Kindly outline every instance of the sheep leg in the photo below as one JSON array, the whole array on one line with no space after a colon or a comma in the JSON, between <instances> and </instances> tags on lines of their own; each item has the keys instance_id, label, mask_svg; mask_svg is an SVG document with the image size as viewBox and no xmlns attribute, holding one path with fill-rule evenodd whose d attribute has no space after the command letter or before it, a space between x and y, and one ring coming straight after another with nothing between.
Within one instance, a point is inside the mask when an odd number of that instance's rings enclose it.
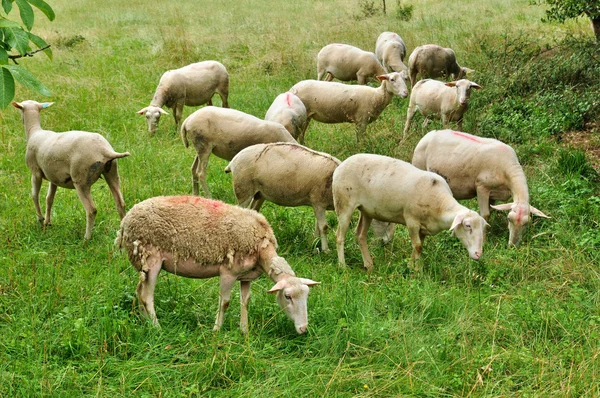
<instances>
[{"instance_id":1,"label":"sheep leg","mask_svg":"<svg viewBox=\"0 0 600 398\"><path fill-rule=\"evenodd\" d=\"M38 222L43 226L44 222L44 217L41 210L39 202L39 195L42 183L42 179L41 175L32 174L31 178L32 190L32 197L38 218Z\"/></svg>"},{"instance_id":2,"label":"sheep leg","mask_svg":"<svg viewBox=\"0 0 600 398\"><path fill-rule=\"evenodd\" d=\"M372 220L371 218L361 211L359 219L358 226L356 231L356 235L362 255L364 263L364 267L370 272L373 268L373 261L368 249L367 238L367 233Z\"/></svg>"},{"instance_id":3,"label":"sheep leg","mask_svg":"<svg viewBox=\"0 0 600 398\"><path fill-rule=\"evenodd\" d=\"M202 185L203 191L207 198L211 198L211 194L210 194L206 180L206 170L208 162L209 157L211 153L211 148L201 148L197 151L197 155L192 167L193 194L197 196L199 195L198 184L198 180Z\"/></svg>"},{"instance_id":4,"label":"sheep leg","mask_svg":"<svg viewBox=\"0 0 600 398\"><path fill-rule=\"evenodd\" d=\"M110 167L109 171L103 174L106 182L111 192L113 197L121 220L125 217L125 207L124 200L122 194L120 190L120 178L118 172L118 167L116 161L112 161Z\"/></svg>"},{"instance_id":5,"label":"sheep leg","mask_svg":"<svg viewBox=\"0 0 600 398\"><path fill-rule=\"evenodd\" d=\"M405 125L405 127L403 133L403 139L407 134L409 130L410 125L416 111L416 107L415 104L410 104L407 111L407 119Z\"/></svg>"},{"instance_id":6,"label":"sheep leg","mask_svg":"<svg viewBox=\"0 0 600 398\"><path fill-rule=\"evenodd\" d=\"M226 311L230 303L231 291L237 279L237 277L233 275L220 275L220 281L219 304L218 311L213 331L219 331L223 323L225 311Z\"/></svg>"},{"instance_id":7,"label":"sheep leg","mask_svg":"<svg viewBox=\"0 0 600 398\"><path fill-rule=\"evenodd\" d=\"M251 281L240 281L240 301L241 305L240 320L240 328L242 333L248 333L248 306L250 298L250 287Z\"/></svg>"},{"instance_id":8,"label":"sheep leg","mask_svg":"<svg viewBox=\"0 0 600 398\"><path fill-rule=\"evenodd\" d=\"M356 136L357 142L360 142L362 135L363 137L366 133L366 130L368 123L361 122L356 124Z\"/></svg>"},{"instance_id":9,"label":"sheep leg","mask_svg":"<svg viewBox=\"0 0 600 398\"><path fill-rule=\"evenodd\" d=\"M48 226L51 225L51 210L56 192L57 188L57 184L50 183L46 199L46 212L44 224Z\"/></svg>"},{"instance_id":10,"label":"sheep leg","mask_svg":"<svg viewBox=\"0 0 600 398\"><path fill-rule=\"evenodd\" d=\"M137 294L140 307L141 310L144 315L149 317L152 322L155 326L160 326L156 316L154 304L154 292L158 277L162 267L162 260L158 254L152 254L145 259L145 266L140 272L139 282L137 288Z\"/></svg>"},{"instance_id":11,"label":"sheep leg","mask_svg":"<svg viewBox=\"0 0 600 398\"><path fill-rule=\"evenodd\" d=\"M344 251L345 237L351 221L352 215L354 208L348 208L348 210L343 210L336 206L336 213L338 213L338 227L336 233L336 242L337 248L338 260L341 266L346 266Z\"/></svg>"},{"instance_id":12,"label":"sheep leg","mask_svg":"<svg viewBox=\"0 0 600 398\"><path fill-rule=\"evenodd\" d=\"M479 212L482 217L487 221L488 221L490 214L490 190L485 187L479 184L476 188L477 193L477 197L479 208Z\"/></svg>"},{"instance_id":13,"label":"sheep leg","mask_svg":"<svg viewBox=\"0 0 600 398\"><path fill-rule=\"evenodd\" d=\"M250 204L248 207L258 212L259 212L265 200L265 198L261 196L260 197L260 193L258 193L254 195Z\"/></svg>"},{"instance_id":14,"label":"sheep leg","mask_svg":"<svg viewBox=\"0 0 600 398\"><path fill-rule=\"evenodd\" d=\"M325 81L329 81L328 82L333 80L334 76L329 72L327 72L325 79Z\"/></svg>"},{"instance_id":15,"label":"sheep leg","mask_svg":"<svg viewBox=\"0 0 600 398\"><path fill-rule=\"evenodd\" d=\"M363 85L367 84L366 83L366 79L367 80L365 76L363 75L357 75L357 78L358 84Z\"/></svg>"},{"instance_id":16,"label":"sheep leg","mask_svg":"<svg viewBox=\"0 0 600 398\"><path fill-rule=\"evenodd\" d=\"M180 102L179 102L177 103L176 103L173 109L173 116L175 120L176 128L176 132L180 132L182 113L183 115L183 110L184 104Z\"/></svg>"},{"instance_id":17,"label":"sheep leg","mask_svg":"<svg viewBox=\"0 0 600 398\"><path fill-rule=\"evenodd\" d=\"M307 119L304 125L301 129L298 138L298 143L301 143L299 144L304 145L304 139L306 131L311 120L312 119L308 118Z\"/></svg>"},{"instance_id":18,"label":"sheep leg","mask_svg":"<svg viewBox=\"0 0 600 398\"><path fill-rule=\"evenodd\" d=\"M91 186L85 185L75 184L75 188L80 200L85 208L86 214L86 226L85 239L87 240L91 239L92 232L97 212L96 208L91 195Z\"/></svg>"},{"instance_id":19,"label":"sheep leg","mask_svg":"<svg viewBox=\"0 0 600 398\"><path fill-rule=\"evenodd\" d=\"M418 261L420 257L422 250L422 245L425 238L425 235L421 232L419 223L412 224L407 223L408 230L413 250L412 251L411 258L412 266L414 271L419 271Z\"/></svg>"},{"instance_id":20,"label":"sheep leg","mask_svg":"<svg viewBox=\"0 0 600 398\"><path fill-rule=\"evenodd\" d=\"M221 97L222 103L222 107L225 108L229 108L228 101L228 91L223 91L225 92L218 91L219 96Z\"/></svg>"},{"instance_id":21,"label":"sheep leg","mask_svg":"<svg viewBox=\"0 0 600 398\"><path fill-rule=\"evenodd\" d=\"M327 228L326 211L325 207L319 206L313 206L314 211L316 220L316 231L320 237L321 241L321 248L323 252L327 253L329 251L326 233L327 233Z\"/></svg>"}]
</instances>

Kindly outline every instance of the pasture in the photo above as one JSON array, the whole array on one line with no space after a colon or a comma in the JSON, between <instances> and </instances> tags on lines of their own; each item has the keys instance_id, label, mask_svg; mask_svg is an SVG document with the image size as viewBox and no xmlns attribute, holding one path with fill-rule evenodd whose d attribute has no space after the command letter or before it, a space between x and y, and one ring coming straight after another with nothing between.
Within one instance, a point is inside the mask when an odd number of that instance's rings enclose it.
<instances>
[{"instance_id":1,"label":"pasture","mask_svg":"<svg viewBox=\"0 0 600 398\"><path fill-rule=\"evenodd\" d=\"M163 116L156 135L148 136L145 119L135 113L149 104L162 72L194 62L213 59L225 65L230 75L229 106L262 118L274 98L300 80L316 78L316 53L327 44L341 41L374 52L377 36L384 31L396 31L405 41L408 52L420 44L434 43L453 48L460 64L477 70L471 78L484 88L473 94L462 126L465 132L500 139L514 147L528 178L531 204L553 218L534 218L517 249L507 247L506 213L493 212L481 261L472 261L459 241L446 231L424 241L422 274L408 272L411 245L405 227L397 228L393 242L385 247L371 235L368 242L376 265L372 273L365 272L353 232L346 237L346 268L339 267L336 252L318 253L319 239L314 236L314 216L311 208L281 208L266 202L262 210L277 235L279 250L299 276L322 282L310 290L308 333L299 336L267 290L272 283L264 276L253 283L249 313L250 333L239 333L239 289L237 285L221 332L212 332L218 299L218 279L190 280L161 272L155 293L159 330L139 314L135 292L138 276L124 255L112 247L120 221L105 181L98 181L91 190L99 212L91 241L84 241L85 212L74 190L59 189L53 207L53 225L43 230L38 224L30 194L30 173L24 161L26 143L20 113L11 107L0 112L0 397L84 396L113 397L276 396L379 397L400 396L600 396L600 196L598 166L600 99L600 52L585 19L561 25L542 23L543 7L529 5L529 0L402 1L415 6L410 20L399 19L399 2L387 1L387 14L370 15L369 2L355 0L271 2L263 0L218 1L52 1L56 21L37 19L34 31L53 46L54 60L41 55L19 61L53 92L50 98L40 98L19 85L15 99L56 102L42 113L41 126L54 131L81 130L102 133L118 152L129 151L132 156L118 161L126 209L151 196L190 194L193 148L184 148L171 116ZM357 144L353 125L310 123L304 144L343 160L355 153L376 153L408 160L422 135L441 126L437 121L422 129L422 117L416 115L409 138L401 140L409 100L396 98ZM222 172L228 162L210 156L208 182L213 198L235 204L230 176ZM335 246L336 214L328 212L330 248ZM476 199L462 203L476 210ZM185 107L184 118L196 109Z\"/></svg>"}]
</instances>

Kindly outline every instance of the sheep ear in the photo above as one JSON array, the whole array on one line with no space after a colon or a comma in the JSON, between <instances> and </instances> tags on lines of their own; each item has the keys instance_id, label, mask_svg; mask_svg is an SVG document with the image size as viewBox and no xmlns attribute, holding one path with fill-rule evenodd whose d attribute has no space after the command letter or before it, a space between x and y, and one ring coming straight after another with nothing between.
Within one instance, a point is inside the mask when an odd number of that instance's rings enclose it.
<instances>
[{"instance_id":1,"label":"sheep ear","mask_svg":"<svg viewBox=\"0 0 600 398\"><path fill-rule=\"evenodd\" d=\"M482 87L477 84L473 82L472 81L470 87L476 89L482 89Z\"/></svg>"},{"instance_id":2,"label":"sheep ear","mask_svg":"<svg viewBox=\"0 0 600 398\"><path fill-rule=\"evenodd\" d=\"M496 210L503 211L510 211L512 208L514 204L515 203L503 203L505 204L495 205L491 205L490 207Z\"/></svg>"},{"instance_id":3,"label":"sheep ear","mask_svg":"<svg viewBox=\"0 0 600 398\"><path fill-rule=\"evenodd\" d=\"M304 278L299 278L300 282L305 285L310 287L316 285L321 284L321 282L317 282L310 279Z\"/></svg>"},{"instance_id":4,"label":"sheep ear","mask_svg":"<svg viewBox=\"0 0 600 398\"><path fill-rule=\"evenodd\" d=\"M276 293L284 288L286 284L286 280L285 279L281 279L283 280L278 281L271 289L266 292L271 294Z\"/></svg>"},{"instance_id":5,"label":"sheep ear","mask_svg":"<svg viewBox=\"0 0 600 398\"><path fill-rule=\"evenodd\" d=\"M146 110L147 112L147 107L146 107L142 109L135 113L142 115L145 114Z\"/></svg>"},{"instance_id":6,"label":"sheep ear","mask_svg":"<svg viewBox=\"0 0 600 398\"><path fill-rule=\"evenodd\" d=\"M464 213L460 213L456 215L454 220L449 230L452 231L459 225L461 225L465 217L465 215Z\"/></svg>"},{"instance_id":7,"label":"sheep ear","mask_svg":"<svg viewBox=\"0 0 600 398\"><path fill-rule=\"evenodd\" d=\"M169 113L165 111L161 108L159 108L159 112L163 114L168 115Z\"/></svg>"},{"instance_id":8,"label":"sheep ear","mask_svg":"<svg viewBox=\"0 0 600 398\"><path fill-rule=\"evenodd\" d=\"M470 76L476 72L475 70L468 68L464 67L465 73L465 75Z\"/></svg>"},{"instance_id":9,"label":"sheep ear","mask_svg":"<svg viewBox=\"0 0 600 398\"><path fill-rule=\"evenodd\" d=\"M21 104L17 102L13 101L12 104L15 108L22 110L23 108L22 104Z\"/></svg>"},{"instance_id":10,"label":"sheep ear","mask_svg":"<svg viewBox=\"0 0 600 398\"><path fill-rule=\"evenodd\" d=\"M446 86L451 87L455 87L456 85L456 81L451 81L453 82L449 82L445 83Z\"/></svg>"},{"instance_id":11,"label":"sheep ear","mask_svg":"<svg viewBox=\"0 0 600 398\"><path fill-rule=\"evenodd\" d=\"M53 105L55 103L51 102L49 103L42 103L42 109L48 108L49 107Z\"/></svg>"},{"instance_id":12,"label":"sheep ear","mask_svg":"<svg viewBox=\"0 0 600 398\"><path fill-rule=\"evenodd\" d=\"M377 79L381 82L385 80L388 80L388 75L380 75L376 77L378 78Z\"/></svg>"},{"instance_id":13,"label":"sheep ear","mask_svg":"<svg viewBox=\"0 0 600 398\"><path fill-rule=\"evenodd\" d=\"M544 213L532 206L530 206L530 211L533 215L544 218L550 219L551 217L544 214Z\"/></svg>"}]
</instances>

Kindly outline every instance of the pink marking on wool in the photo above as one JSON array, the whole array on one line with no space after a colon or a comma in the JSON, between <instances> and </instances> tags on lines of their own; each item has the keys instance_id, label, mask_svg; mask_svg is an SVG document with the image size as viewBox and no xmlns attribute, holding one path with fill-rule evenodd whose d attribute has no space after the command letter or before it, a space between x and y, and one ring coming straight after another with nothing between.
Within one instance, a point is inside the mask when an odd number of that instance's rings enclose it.
<instances>
[{"instance_id":1,"label":"pink marking on wool","mask_svg":"<svg viewBox=\"0 0 600 398\"><path fill-rule=\"evenodd\" d=\"M453 134L464 138L475 142L481 143L481 141L477 138L469 134L464 133L456 131L452 131Z\"/></svg>"},{"instance_id":2,"label":"pink marking on wool","mask_svg":"<svg viewBox=\"0 0 600 398\"><path fill-rule=\"evenodd\" d=\"M520 206L519 205L517 212L517 224L521 224L521 221L523 213L523 208Z\"/></svg>"},{"instance_id":3,"label":"pink marking on wool","mask_svg":"<svg viewBox=\"0 0 600 398\"><path fill-rule=\"evenodd\" d=\"M171 203L177 205L186 204L190 204L196 206L200 205L206 207L208 211L221 211L227 206L223 202L196 196L191 196L178 196L168 197L167 200Z\"/></svg>"},{"instance_id":4,"label":"pink marking on wool","mask_svg":"<svg viewBox=\"0 0 600 398\"><path fill-rule=\"evenodd\" d=\"M290 106L291 108L292 103L291 105L291 93L287 92L289 93L286 93L286 102L289 108Z\"/></svg>"}]
</instances>

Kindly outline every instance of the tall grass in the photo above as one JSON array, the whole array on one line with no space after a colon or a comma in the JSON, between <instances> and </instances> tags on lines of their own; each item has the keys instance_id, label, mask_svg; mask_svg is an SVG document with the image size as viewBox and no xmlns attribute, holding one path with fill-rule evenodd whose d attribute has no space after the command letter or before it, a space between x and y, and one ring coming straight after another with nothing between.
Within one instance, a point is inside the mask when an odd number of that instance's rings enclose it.
<instances>
[{"instance_id":1,"label":"tall grass","mask_svg":"<svg viewBox=\"0 0 600 398\"><path fill-rule=\"evenodd\" d=\"M323 282L309 296L309 332L299 337L269 294L270 282L265 277L253 283L249 335L239 333L239 306L233 301L221 333L211 332L218 295L218 280L192 280L160 274L155 302L162 329L153 328L139 313L135 296L136 272L112 245L119 222L109 190L102 180L92 187L98 213L92 241L84 242L85 213L74 191L58 190L51 227L40 229L30 198L29 172L24 164L25 140L19 113L12 108L1 111L0 126L0 396L593 396L600 395L597 381L600 375L600 287L598 269L600 203L597 176L582 151L561 148L561 132L584 129L599 116L598 51L583 20L564 25L541 24L542 9L524 0L401 3L414 6L411 19L399 21L391 1L386 15L361 16L359 1L317 1L271 2L258 0L150 2L141 0L93 2L51 1L58 17L51 23L40 20L38 33L54 46L54 61L38 57L21 61L52 90L55 105L42 112L42 126L57 131L78 129L103 133L117 151L131 151L131 157L119 161L123 193L128 207L151 196L191 193L192 149L184 149L171 117L164 117L156 135L148 137L145 120L134 113L148 104L163 71L206 58L220 60L231 72L230 105L262 118L274 97L300 80L316 77L316 52L330 42L345 42L373 51L377 35L387 29L401 34L410 50L429 41L454 48L460 63L477 70L473 78L485 88L475 93L463 127L468 132L503 139L515 147L528 177L532 204L553 217L549 220L534 218L519 249L507 249L506 215L493 212L482 261L472 262L456 239L446 232L425 240L423 274L411 275L406 268L411 248L405 228L398 228L393 242L387 247L370 238L375 270L365 274L358 246L350 233L345 247L349 268L339 268L335 252L315 254L319 242L313 235L314 216L309 208L285 209L267 203L262 210L274 228L283 255L299 275ZM426 130L416 126L400 146L399 140L406 115L407 100L395 99L357 144L353 126L310 124L306 144L343 159L357 152L373 152L409 160L414 147ZM211 157L208 180L213 196L234 204L230 178L222 172L227 162ZM16 100L41 99L19 86ZM327 218L335 230L334 213Z\"/></svg>"}]
</instances>

